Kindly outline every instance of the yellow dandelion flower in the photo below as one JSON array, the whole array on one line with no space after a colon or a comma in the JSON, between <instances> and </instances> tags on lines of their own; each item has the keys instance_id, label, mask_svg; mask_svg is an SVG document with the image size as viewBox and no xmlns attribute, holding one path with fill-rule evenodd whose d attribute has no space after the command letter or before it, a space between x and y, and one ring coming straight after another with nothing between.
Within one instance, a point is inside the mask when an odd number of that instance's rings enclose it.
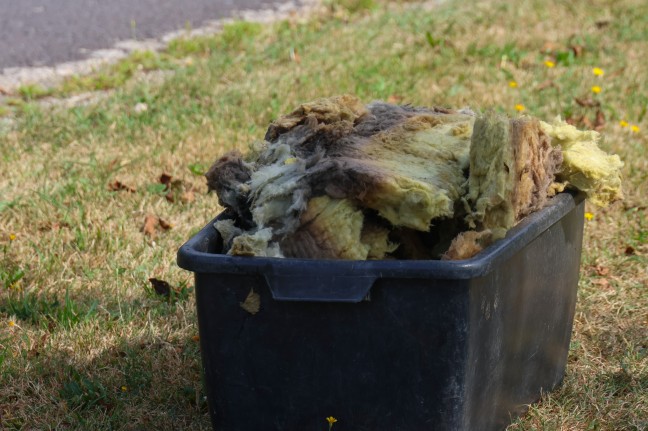
<instances>
[{"instance_id":1,"label":"yellow dandelion flower","mask_svg":"<svg viewBox=\"0 0 648 431\"><path fill-rule=\"evenodd\" d=\"M598 67L594 67L592 70L592 72L595 76L599 76L599 77L604 75L604 70Z\"/></svg>"},{"instance_id":2,"label":"yellow dandelion flower","mask_svg":"<svg viewBox=\"0 0 648 431\"><path fill-rule=\"evenodd\" d=\"M596 94L599 94L602 90L603 89L599 86L593 86L592 88L591 86L591 91Z\"/></svg>"},{"instance_id":3,"label":"yellow dandelion flower","mask_svg":"<svg viewBox=\"0 0 648 431\"><path fill-rule=\"evenodd\" d=\"M9 240L12 241L13 241L17 238L15 234L11 233L9 236Z\"/></svg>"},{"instance_id":4,"label":"yellow dandelion flower","mask_svg":"<svg viewBox=\"0 0 648 431\"><path fill-rule=\"evenodd\" d=\"M624 128L627 127L628 127L629 123L627 121L623 120L622 119L619 123L620 127Z\"/></svg>"},{"instance_id":5,"label":"yellow dandelion flower","mask_svg":"<svg viewBox=\"0 0 648 431\"><path fill-rule=\"evenodd\" d=\"M522 104L516 104L515 107L516 111L521 112L525 110L527 108Z\"/></svg>"},{"instance_id":6,"label":"yellow dandelion flower","mask_svg":"<svg viewBox=\"0 0 648 431\"><path fill-rule=\"evenodd\" d=\"M508 84L510 88L517 88L518 86L517 82L513 80L511 82L510 80Z\"/></svg>"},{"instance_id":7,"label":"yellow dandelion flower","mask_svg":"<svg viewBox=\"0 0 648 431\"><path fill-rule=\"evenodd\" d=\"M587 221L591 221L594 217L594 214L590 212L586 212L584 215L584 216Z\"/></svg>"},{"instance_id":8,"label":"yellow dandelion flower","mask_svg":"<svg viewBox=\"0 0 648 431\"><path fill-rule=\"evenodd\" d=\"M15 321L13 320L9 320L8 322L8 326L11 327L15 327L16 325Z\"/></svg>"},{"instance_id":9,"label":"yellow dandelion flower","mask_svg":"<svg viewBox=\"0 0 648 431\"><path fill-rule=\"evenodd\" d=\"M635 125L632 125L631 127L631 131L637 133L641 130L640 129L639 126Z\"/></svg>"},{"instance_id":10,"label":"yellow dandelion flower","mask_svg":"<svg viewBox=\"0 0 648 431\"><path fill-rule=\"evenodd\" d=\"M124 385L122 387L121 385L121 390L122 392L126 392L128 391L128 387Z\"/></svg>"},{"instance_id":11,"label":"yellow dandelion flower","mask_svg":"<svg viewBox=\"0 0 648 431\"><path fill-rule=\"evenodd\" d=\"M555 62L550 60L546 60L545 62L544 60L544 65L548 68L554 68L556 64L555 63Z\"/></svg>"}]
</instances>

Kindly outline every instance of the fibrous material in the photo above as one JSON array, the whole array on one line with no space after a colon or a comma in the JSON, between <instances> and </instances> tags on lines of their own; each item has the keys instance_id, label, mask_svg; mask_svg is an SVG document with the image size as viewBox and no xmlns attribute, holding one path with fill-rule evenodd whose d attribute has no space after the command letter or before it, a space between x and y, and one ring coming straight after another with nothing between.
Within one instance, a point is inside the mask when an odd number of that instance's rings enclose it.
<instances>
[{"instance_id":1,"label":"fibrous material","mask_svg":"<svg viewBox=\"0 0 648 431\"><path fill-rule=\"evenodd\" d=\"M550 123L541 122L541 128L552 140L553 145L559 146L562 150L564 160L561 171L558 176L558 181L562 182L564 186L570 186L586 193L590 201L599 206L605 206L612 202L623 198L621 175L620 170L624 166L618 155L609 155L599 148L598 144L601 138L600 134L595 131L581 131L563 121L558 117Z\"/></svg>"},{"instance_id":2,"label":"fibrous material","mask_svg":"<svg viewBox=\"0 0 648 431\"><path fill-rule=\"evenodd\" d=\"M581 142L595 142L555 124L549 125L528 117L512 119L493 113L477 115L473 111L401 106L380 102L364 105L355 96L343 95L306 103L271 124L262 143L257 143L247 156L233 151L218 159L207 174L208 186L218 194L221 205L227 207L234 218L216 223L228 253L236 255L327 259L468 258L501 236L524 216L543 207L550 196L565 186L587 187L593 196L606 196L613 200L619 165L612 163L588 171L577 154ZM586 185L578 175L579 171L589 181ZM565 157L563 147L572 152Z\"/></svg>"}]
</instances>

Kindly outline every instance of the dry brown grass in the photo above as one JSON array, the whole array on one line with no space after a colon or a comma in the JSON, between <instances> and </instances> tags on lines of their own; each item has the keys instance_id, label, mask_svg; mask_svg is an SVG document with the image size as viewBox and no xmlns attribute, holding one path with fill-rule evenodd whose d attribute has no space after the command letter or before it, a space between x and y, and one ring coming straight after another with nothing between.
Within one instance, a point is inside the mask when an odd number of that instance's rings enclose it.
<instances>
[{"instance_id":1,"label":"dry brown grass","mask_svg":"<svg viewBox=\"0 0 648 431\"><path fill-rule=\"evenodd\" d=\"M181 68L162 85L132 84L95 106L62 110L43 110L29 103L18 107L15 127L0 133L0 327L0 424L6 429L193 429L210 429L201 382L191 275L174 266L175 250L219 211L215 197L207 195L203 178L191 173L233 147L244 149L250 141L261 138L269 121L302 101L336 93L357 93L363 100L386 99L422 105L492 107L515 115L515 104L524 104L528 113L546 119L558 115L594 117L596 109L577 106L573 97L590 97L590 87L598 83L604 90L596 96L606 117L604 147L624 159L626 199L606 209L589 208L595 217L586 223L581 282L570 357L564 384L510 428L514 430L640 430L648 428L648 302L646 197L648 164L646 157L648 85L644 61L648 54L648 8L640 0L555 2L488 0L473 5L455 1L432 9L421 4L380 5L373 11L317 16L305 24L287 22L249 33L243 26L226 45L216 38L191 49L192 64ZM194 202L167 202L157 182L163 172L194 188ZM181 290L171 302L151 293L147 278L165 279ZM147 213L169 221L174 227L151 238L140 232ZM134 193L108 190L115 179L136 189ZM582 46L583 54L558 61L572 46ZM636 133L618 124L621 119L639 127ZM591 74L595 65L606 71L600 79ZM149 109L137 115L135 105L145 103ZM549 69L542 63L551 58L557 66ZM5 282L24 272L19 282Z\"/></svg>"}]
</instances>

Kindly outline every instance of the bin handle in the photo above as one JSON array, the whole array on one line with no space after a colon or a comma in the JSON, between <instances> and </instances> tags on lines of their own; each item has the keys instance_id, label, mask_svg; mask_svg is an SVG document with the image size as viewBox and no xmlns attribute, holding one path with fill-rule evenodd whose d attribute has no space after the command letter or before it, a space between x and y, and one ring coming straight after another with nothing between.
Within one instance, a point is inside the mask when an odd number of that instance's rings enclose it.
<instances>
[{"instance_id":1,"label":"bin handle","mask_svg":"<svg viewBox=\"0 0 648 431\"><path fill-rule=\"evenodd\" d=\"M265 274L266 281L271 291L273 299L280 301L323 302L335 302L358 303L368 298L369 292L375 281L376 276L350 275L336 275L328 273L315 272L308 274L281 274L275 273Z\"/></svg>"}]
</instances>

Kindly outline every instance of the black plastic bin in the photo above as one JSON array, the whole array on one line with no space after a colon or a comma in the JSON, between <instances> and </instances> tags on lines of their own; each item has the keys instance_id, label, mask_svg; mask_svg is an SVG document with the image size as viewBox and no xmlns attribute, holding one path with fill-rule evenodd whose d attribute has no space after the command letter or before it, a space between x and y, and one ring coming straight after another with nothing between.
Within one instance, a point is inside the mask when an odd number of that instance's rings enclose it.
<instances>
[{"instance_id":1,"label":"black plastic bin","mask_svg":"<svg viewBox=\"0 0 648 431\"><path fill-rule=\"evenodd\" d=\"M204 376L213 428L218 431L327 431L326 417L335 416L334 431L502 430L540 396L561 382L566 364L575 307L584 220L582 196L563 193L552 199L546 208L526 218L503 239L471 259L460 261L373 261L317 260L233 257L219 254L222 243L211 222L178 251L178 265L194 272ZM260 311L252 315L240 306L252 289L260 295Z\"/></svg>"}]
</instances>

